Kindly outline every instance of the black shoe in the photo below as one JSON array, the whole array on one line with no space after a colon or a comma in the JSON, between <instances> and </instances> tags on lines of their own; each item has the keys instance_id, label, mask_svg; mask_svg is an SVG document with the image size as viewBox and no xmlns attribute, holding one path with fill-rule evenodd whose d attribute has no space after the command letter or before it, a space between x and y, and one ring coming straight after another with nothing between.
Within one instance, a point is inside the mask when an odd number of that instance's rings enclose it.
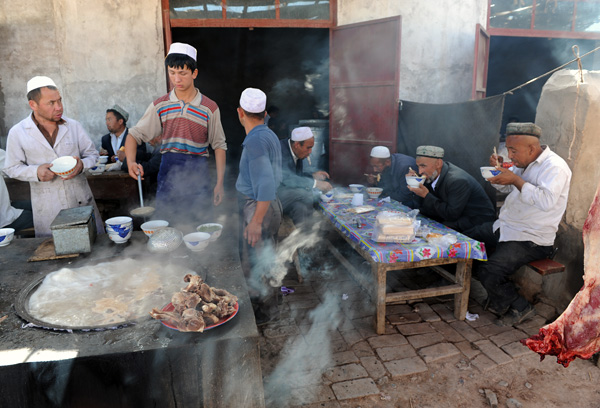
<instances>
[{"instance_id":1,"label":"black shoe","mask_svg":"<svg viewBox=\"0 0 600 408\"><path fill-rule=\"evenodd\" d=\"M518 311L513 309L509 310L511 311L495 321L495 324L499 326L511 326L516 325L535 316L536 312L535 308L530 304L522 311Z\"/></svg>"},{"instance_id":2,"label":"black shoe","mask_svg":"<svg viewBox=\"0 0 600 408\"><path fill-rule=\"evenodd\" d=\"M503 308L499 308L493 305L490 305L490 301L489 296L484 307L484 310L490 311L492 313L500 317L504 315L509 311L510 305Z\"/></svg>"}]
</instances>

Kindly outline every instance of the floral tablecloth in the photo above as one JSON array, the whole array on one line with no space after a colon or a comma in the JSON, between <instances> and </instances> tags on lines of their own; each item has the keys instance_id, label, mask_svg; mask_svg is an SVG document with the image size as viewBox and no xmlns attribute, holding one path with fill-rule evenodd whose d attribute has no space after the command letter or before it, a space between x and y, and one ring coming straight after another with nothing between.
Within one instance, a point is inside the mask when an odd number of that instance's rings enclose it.
<instances>
[{"instance_id":1,"label":"floral tablecloth","mask_svg":"<svg viewBox=\"0 0 600 408\"><path fill-rule=\"evenodd\" d=\"M411 209L393 200L386 202L368 199L364 200L364 204L374 206L376 210L360 214L356 214L348 211L352 207L350 203L351 199L335 197L331 202L320 202L320 207L324 213L333 223L338 230L368 252L374 261L382 263L411 262L416 262L429 259L442 258L453 258L487 260L487 257L484 244L474 240L424 216L418 214L417 219L421 221L421 227L429 227L432 233L449 234L456 236L457 242L447 247L430 244L424 238L416 237L411 243L379 243L371 240L377 214L381 211L398 211L409 212Z\"/></svg>"}]
</instances>

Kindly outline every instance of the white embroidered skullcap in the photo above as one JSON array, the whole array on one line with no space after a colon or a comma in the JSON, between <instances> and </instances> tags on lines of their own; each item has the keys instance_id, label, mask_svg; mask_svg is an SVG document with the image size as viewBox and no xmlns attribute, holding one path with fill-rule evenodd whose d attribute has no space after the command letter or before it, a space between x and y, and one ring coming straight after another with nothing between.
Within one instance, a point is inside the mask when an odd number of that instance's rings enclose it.
<instances>
[{"instance_id":1,"label":"white embroidered skullcap","mask_svg":"<svg viewBox=\"0 0 600 408\"><path fill-rule=\"evenodd\" d=\"M388 148L384 146L376 146L372 148L370 156L376 158L390 158L391 154Z\"/></svg>"},{"instance_id":2,"label":"white embroidered skullcap","mask_svg":"<svg viewBox=\"0 0 600 408\"><path fill-rule=\"evenodd\" d=\"M253 88L246 88L242 93L240 99L240 105L246 112L255 113L260 113L265 111L266 107L266 96L264 92L259 89Z\"/></svg>"},{"instance_id":3,"label":"white embroidered skullcap","mask_svg":"<svg viewBox=\"0 0 600 408\"><path fill-rule=\"evenodd\" d=\"M293 129L291 137L292 142L293 141L298 141L298 142L307 140L313 138L314 136L310 128L308 127L300 127Z\"/></svg>"},{"instance_id":4,"label":"white embroidered skullcap","mask_svg":"<svg viewBox=\"0 0 600 408\"><path fill-rule=\"evenodd\" d=\"M31 91L40 88L50 86L56 87L56 85L52 79L48 77L44 76L36 76L32 78L27 82L27 94Z\"/></svg>"},{"instance_id":5,"label":"white embroidered skullcap","mask_svg":"<svg viewBox=\"0 0 600 408\"><path fill-rule=\"evenodd\" d=\"M167 55L173 54L174 53L187 55L196 61L197 61L197 50L192 46L188 44L176 42L171 44L169 51Z\"/></svg>"}]
</instances>

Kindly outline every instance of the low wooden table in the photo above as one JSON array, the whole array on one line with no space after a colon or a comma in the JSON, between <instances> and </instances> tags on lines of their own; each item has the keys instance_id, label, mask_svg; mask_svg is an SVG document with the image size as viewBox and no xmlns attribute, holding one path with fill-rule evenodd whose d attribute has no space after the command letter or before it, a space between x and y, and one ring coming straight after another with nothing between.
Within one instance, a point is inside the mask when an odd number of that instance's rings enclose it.
<instances>
[{"instance_id":1,"label":"low wooden table","mask_svg":"<svg viewBox=\"0 0 600 408\"><path fill-rule=\"evenodd\" d=\"M397 202L378 204L376 200L367 200L364 204L376 206L376 210L358 215L347 211L351 208L350 199L335 199L328 203L321 202L320 206L333 229L349 243L370 265L375 285L376 318L375 322L377 334L385 334L385 317L386 305L414 299L454 294L454 313L457 319L464 320L467 309L470 286L472 259L487 260L484 244L482 244L425 217L418 216L422 226L428 226L432 232L457 236L457 243L447 248L432 245L422 238L417 238L408 244L380 243L374 242L371 237L378 212L387 210L407 212L411 210ZM439 287L390 293L386 293L386 276L388 272L415 268L429 267L446 279L450 281L450 285ZM363 287L370 289L374 285L357 271L351 263L328 241L329 250L348 270ZM454 275L440 266L450 264L456 264L456 271Z\"/></svg>"},{"instance_id":2,"label":"low wooden table","mask_svg":"<svg viewBox=\"0 0 600 408\"><path fill-rule=\"evenodd\" d=\"M108 407L150 406L165 407L265 407L260 363L259 338L245 282L237 257L224 257L213 252L193 254L180 247L176 252L155 257L160 264L173 263L199 272L200 264L207 269L207 282L212 286L226 289L239 296L239 312L231 321L203 333L182 333L168 328L150 317L141 319L137 324L113 330L82 332L66 332L23 327L24 322L15 313L13 304L22 288L41 276L64 267L76 267L122 257L152 257L145 249L147 238L137 230L128 244L116 245L109 241L106 235L99 236L90 255L81 255L75 260L70 259L28 263L27 259L44 239L16 239L9 245L0 249L0 317L7 316L0 324L0 381L4 407L80 407L85 406Z\"/></svg>"}]
</instances>

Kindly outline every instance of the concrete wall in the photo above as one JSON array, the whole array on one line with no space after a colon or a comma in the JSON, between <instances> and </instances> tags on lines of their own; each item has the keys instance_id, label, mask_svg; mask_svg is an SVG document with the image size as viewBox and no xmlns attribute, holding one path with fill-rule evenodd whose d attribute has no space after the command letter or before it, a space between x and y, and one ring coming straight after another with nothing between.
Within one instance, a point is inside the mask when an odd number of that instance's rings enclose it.
<instances>
[{"instance_id":1,"label":"concrete wall","mask_svg":"<svg viewBox=\"0 0 600 408\"><path fill-rule=\"evenodd\" d=\"M597 153L600 149L600 140L597 136L600 132L600 71L584 71L584 82L578 84L579 70L562 70L553 74L544 86L536 114L536 122L543 130L542 142L547 144L568 163L573 173L572 177L566 214L561 223L555 244L559 249L556 259L566 265L567 270L562 279L546 284L544 290L551 298L562 300L563 306L581 288L584 262L583 255L582 227L586 218L600 179L600 163L597 158ZM586 260L591 263L598 260Z\"/></svg>"},{"instance_id":2,"label":"concrete wall","mask_svg":"<svg viewBox=\"0 0 600 408\"><path fill-rule=\"evenodd\" d=\"M343 25L399 15L402 16L400 86L400 99L428 103L448 103L465 101L471 99L476 23L486 26L487 0L439 0L433 1L411 0L338 0L338 24Z\"/></svg>"},{"instance_id":3,"label":"concrete wall","mask_svg":"<svg viewBox=\"0 0 600 408\"><path fill-rule=\"evenodd\" d=\"M0 147L5 148L7 131L31 112L26 99L26 82L35 75L45 75L51 77L60 89L65 107L65 115L81 122L96 144L100 146L100 137L107 132L104 119L106 109L117 102L130 113L129 124L135 124L152 100L166 92L166 84L163 64L164 54L160 0L139 0L134 2L122 0L24 0L18 1L0 0L0 53L2 60L0 67Z\"/></svg>"}]
</instances>

